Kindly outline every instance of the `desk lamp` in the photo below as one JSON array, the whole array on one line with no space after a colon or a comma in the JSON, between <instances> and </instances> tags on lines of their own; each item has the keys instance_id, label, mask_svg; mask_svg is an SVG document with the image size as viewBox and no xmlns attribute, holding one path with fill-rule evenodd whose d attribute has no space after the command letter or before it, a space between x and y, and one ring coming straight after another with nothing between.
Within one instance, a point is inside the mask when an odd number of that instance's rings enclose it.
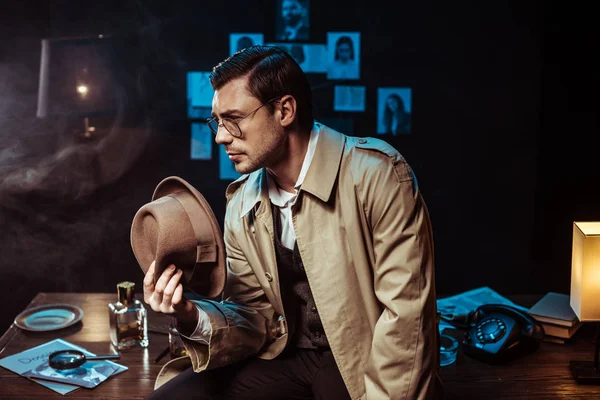
<instances>
[{"instance_id":1,"label":"desk lamp","mask_svg":"<svg viewBox=\"0 0 600 400\"><path fill-rule=\"evenodd\" d=\"M109 36L99 35L91 37L43 39L42 44L37 114L37 118L56 117L63 117L69 120L77 120L79 125L74 131L80 138L89 139L94 136L96 129L90 125L90 118L114 115L121 109L125 99L124 92L115 80L114 71L115 56L113 47L116 40Z\"/></svg>"},{"instance_id":2,"label":"desk lamp","mask_svg":"<svg viewBox=\"0 0 600 400\"><path fill-rule=\"evenodd\" d=\"M570 299L570 305L581 322L582 321L600 321L600 222L574 222L573 227L572 268ZM597 332L595 342L594 361L570 361L570 369L576 381L583 384L600 384L599 348L600 344L600 322L598 322Z\"/></svg>"}]
</instances>

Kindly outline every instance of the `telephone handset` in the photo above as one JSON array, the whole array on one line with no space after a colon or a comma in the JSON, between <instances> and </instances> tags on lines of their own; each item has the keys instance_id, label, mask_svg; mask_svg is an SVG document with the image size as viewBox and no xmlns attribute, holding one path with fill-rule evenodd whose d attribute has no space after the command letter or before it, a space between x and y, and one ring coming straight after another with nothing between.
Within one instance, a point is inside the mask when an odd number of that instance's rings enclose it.
<instances>
[{"instance_id":1,"label":"telephone handset","mask_svg":"<svg viewBox=\"0 0 600 400\"><path fill-rule=\"evenodd\" d=\"M467 355L488 363L498 363L503 362L525 353L533 351L538 348L539 344L544 336L544 329L535 319L525 312L511 306L500 304L488 304L478 307L469 317L470 327L466 333L463 342L463 352Z\"/></svg>"}]
</instances>

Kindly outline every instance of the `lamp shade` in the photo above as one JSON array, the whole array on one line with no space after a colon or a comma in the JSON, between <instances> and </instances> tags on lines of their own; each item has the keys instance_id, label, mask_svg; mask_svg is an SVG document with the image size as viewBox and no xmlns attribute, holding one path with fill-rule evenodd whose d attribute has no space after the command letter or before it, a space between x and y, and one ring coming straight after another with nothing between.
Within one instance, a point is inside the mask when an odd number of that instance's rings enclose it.
<instances>
[{"instance_id":1,"label":"lamp shade","mask_svg":"<svg viewBox=\"0 0 600 400\"><path fill-rule=\"evenodd\" d=\"M570 299L570 304L580 321L600 321L600 222L574 222L573 227L572 268Z\"/></svg>"},{"instance_id":2,"label":"lamp shade","mask_svg":"<svg viewBox=\"0 0 600 400\"><path fill-rule=\"evenodd\" d=\"M41 57L37 116L41 118L60 115L73 117L112 114L117 112L124 100L124 93L121 86L116 81L114 72L115 56L114 48L116 41L111 37L100 35L95 37L43 39Z\"/></svg>"}]
</instances>

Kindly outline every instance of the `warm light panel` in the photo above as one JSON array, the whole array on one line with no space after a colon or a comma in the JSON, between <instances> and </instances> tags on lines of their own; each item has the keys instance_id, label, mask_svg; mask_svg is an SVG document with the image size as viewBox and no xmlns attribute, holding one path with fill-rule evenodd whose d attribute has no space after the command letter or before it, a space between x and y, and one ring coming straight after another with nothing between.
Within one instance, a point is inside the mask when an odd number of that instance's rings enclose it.
<instances>
[{"instance_id":1,"label":"warm light panel","mask_svg":"<svg viewBox=\"0 0 600 400\"><path fill-rule=\"evenodd\" d=\"M573 227L572 272L571 283L570 304L580 321L600 321L600 222L574 222Z\"/></svg>"}]
</instances>

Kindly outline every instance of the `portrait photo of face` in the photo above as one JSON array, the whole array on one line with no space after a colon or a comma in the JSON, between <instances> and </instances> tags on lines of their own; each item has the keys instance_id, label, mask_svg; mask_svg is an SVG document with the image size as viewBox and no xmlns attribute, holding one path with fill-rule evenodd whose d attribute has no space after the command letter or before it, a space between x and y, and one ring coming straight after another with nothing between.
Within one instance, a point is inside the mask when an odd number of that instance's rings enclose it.
<instances>
[{"instance_id":1,"label":"portrait photo of face","mask_svg":"<svg viewBox=\"0 0 600 400\"><path fill-rule=\"evenodd\" d=\"M292 41L305 40L309 39L310 18L309 15L309 0L277 0L276 21L276 40Z\"/></svg>"},{"instance_id":2,"label":"portrait photo of face","mask_svg":"<svg viewBox=\"0 0 600 400\"><path fill-rule=\"evenodd\" d=\"M230 33L230 56L243 49L256 45L263 45L264 41L264 35L261 33Z\"/></svg>"},{"instance_id":3,"label":"portrait photo of face","mask_svg":"<svg viewBox=\"0 0 600 400\"><path fill-rule=\"evenodd\" d=\"M378 88L378 122L377 133L381 135L394 135L411 134L411 88Z\"/></svg>"},{"instance_id":4,"label":"portrait photo of face","mask_svg":"<svg viewBox=\"0 0 600 400\"><path fill-rule=\"evenodd\" d=\"M350 80L355 80L360 78L360 33L356 32L343 33L337 32L329 32L327 41L328 57L328 68L327 79Z\"/></svg>"}]
</instances>

